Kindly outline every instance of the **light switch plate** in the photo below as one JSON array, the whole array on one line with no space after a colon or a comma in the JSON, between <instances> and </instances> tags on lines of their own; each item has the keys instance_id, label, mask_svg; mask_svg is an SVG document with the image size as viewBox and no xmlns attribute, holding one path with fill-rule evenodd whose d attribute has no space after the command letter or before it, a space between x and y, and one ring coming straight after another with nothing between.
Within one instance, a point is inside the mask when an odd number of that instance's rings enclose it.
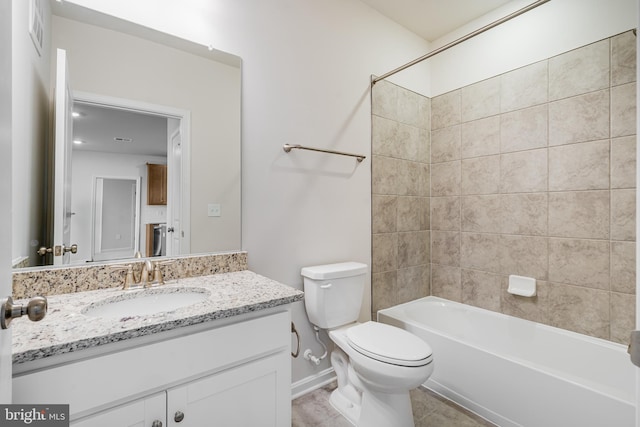
<instances>
[{"instance_id":1,"label":"light switch plate","mask_svg":"<svg viewBox=\"0 0 640 427\"><path fill-rule=\"evenodd\" d=\"M220 217L221 215L221 208L220 204L208 204L208 216L211 217Z\"/></svg>"}]
</instances>

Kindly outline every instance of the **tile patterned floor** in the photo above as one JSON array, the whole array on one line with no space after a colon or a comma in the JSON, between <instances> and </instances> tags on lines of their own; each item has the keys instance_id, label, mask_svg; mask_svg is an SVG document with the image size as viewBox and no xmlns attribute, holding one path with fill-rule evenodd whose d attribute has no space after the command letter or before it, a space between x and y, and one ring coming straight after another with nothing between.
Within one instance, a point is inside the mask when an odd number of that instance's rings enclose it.
<instances>
[{"instance_id":1,"label":"tile patterned floor","mask_svg":"<svg viewBox=\"0 0 640 427\"><path fill-rule=\"evenodd\" d=\"M491 423L485 420L426 389L420 388L412 391L411 396L414 414L415 427L496 427ZM351 423L339 414L329 403L329 396L335 387L335 382L296 399L292 402L292 427L353 427Z\"/></svg>"}]
</instances>

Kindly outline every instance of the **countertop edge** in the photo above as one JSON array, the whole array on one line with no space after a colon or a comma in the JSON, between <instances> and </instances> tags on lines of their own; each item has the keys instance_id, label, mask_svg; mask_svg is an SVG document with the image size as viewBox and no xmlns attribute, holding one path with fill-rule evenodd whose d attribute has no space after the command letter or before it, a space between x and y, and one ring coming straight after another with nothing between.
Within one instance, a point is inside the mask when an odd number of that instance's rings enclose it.
<instances>
[{"instance_id":1,"label":"countertop edge","mask_svg":"<svg viewBox=\"0 0 640 427\"><path fill-rule=\"evenodd\" d=\"M294 303L303 300L304 296L303 292L297 289L266 278L255 273L249 272L253 277L266 282L268 286L286 286L292 294L283 296L278 295L271 299L266 299L244 305L225 308L219 308L191 316L162 321L130 329L82 338L61 343L22 351L14 351L12 355L12 364L16 367L26 363L63 355L103 346L108 344L119 343L132 339L151 336L160 333L197 325L201 325L223 319L230 319L234 317ZM240 284L239 286L252 286L249 284ZM219 275L208 276L214 278ZM224 273L232 275L235 273Z\"/></svg>"}]
</instances>

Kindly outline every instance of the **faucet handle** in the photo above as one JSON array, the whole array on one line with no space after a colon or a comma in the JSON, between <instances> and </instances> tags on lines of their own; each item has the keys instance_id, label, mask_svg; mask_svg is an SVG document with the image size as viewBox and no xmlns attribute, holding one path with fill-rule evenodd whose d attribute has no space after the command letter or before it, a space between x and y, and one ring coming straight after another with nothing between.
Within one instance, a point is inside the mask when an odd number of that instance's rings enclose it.
<instances>
[{"instance_id":1,"label":"faucet handle","mask_svg":"<svg viewBox=\"0 0 640 427\"><path fill-rule=\"evenodd\" d=\"M164 280L161 268L161 263L159 262L154 262L153 265L153 282L158 283L156 284L162 285L165 283Z\"/></svg>"},{"instance_id":2,"label":"faucet handle","mask_svg":"<svg viewBox=\"0 0 640 427\"><path fill-rule=\"evenodd\" d=\"M161 285L165 284L163 275L161 267L163 265L167 265L172 264L176 261L172 260L167 260L169 261L156 261L151 264L153 264L152 281Z\"/></svg>"},{"instance_id":3,"label":"faucet handle","mask_svg":"<svg viewBox=\"0 0 640 427\"><path fill-rule=\"evenodd\" d=\"M123 265L119 264L109 265L108 268L115 270L126 270L126 273L124 281L123 290L128 290L131 286L136 284L137 282L135 278L134 272L132 264Z\"/></svg>"}]
</instances>

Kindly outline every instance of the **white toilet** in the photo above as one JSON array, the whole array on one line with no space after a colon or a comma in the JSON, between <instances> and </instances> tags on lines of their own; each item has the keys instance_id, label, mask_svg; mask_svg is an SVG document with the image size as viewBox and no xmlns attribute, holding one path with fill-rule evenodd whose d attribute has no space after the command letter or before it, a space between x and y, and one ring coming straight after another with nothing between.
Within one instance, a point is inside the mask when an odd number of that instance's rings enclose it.
<instances>
[{"instance_id":1,"label":"white toilet","mask_svg":"<svg viewBox=\"0 0 640 427\"><path fill-rule=\"evenodd\" d=\"M416 336L402 329L377 322L358 323L367 270L367 264L352 262L343 263L306 267L301 270L304 281L305 302L307 314L311 323L319 328L327 330L336 347L331 353L331 362L338 380L338 388L331 394L330 403L357 427L414 427L409 391L425 382L433 371L432 351L429 345Z\"/></svg>"}]
</instances>

